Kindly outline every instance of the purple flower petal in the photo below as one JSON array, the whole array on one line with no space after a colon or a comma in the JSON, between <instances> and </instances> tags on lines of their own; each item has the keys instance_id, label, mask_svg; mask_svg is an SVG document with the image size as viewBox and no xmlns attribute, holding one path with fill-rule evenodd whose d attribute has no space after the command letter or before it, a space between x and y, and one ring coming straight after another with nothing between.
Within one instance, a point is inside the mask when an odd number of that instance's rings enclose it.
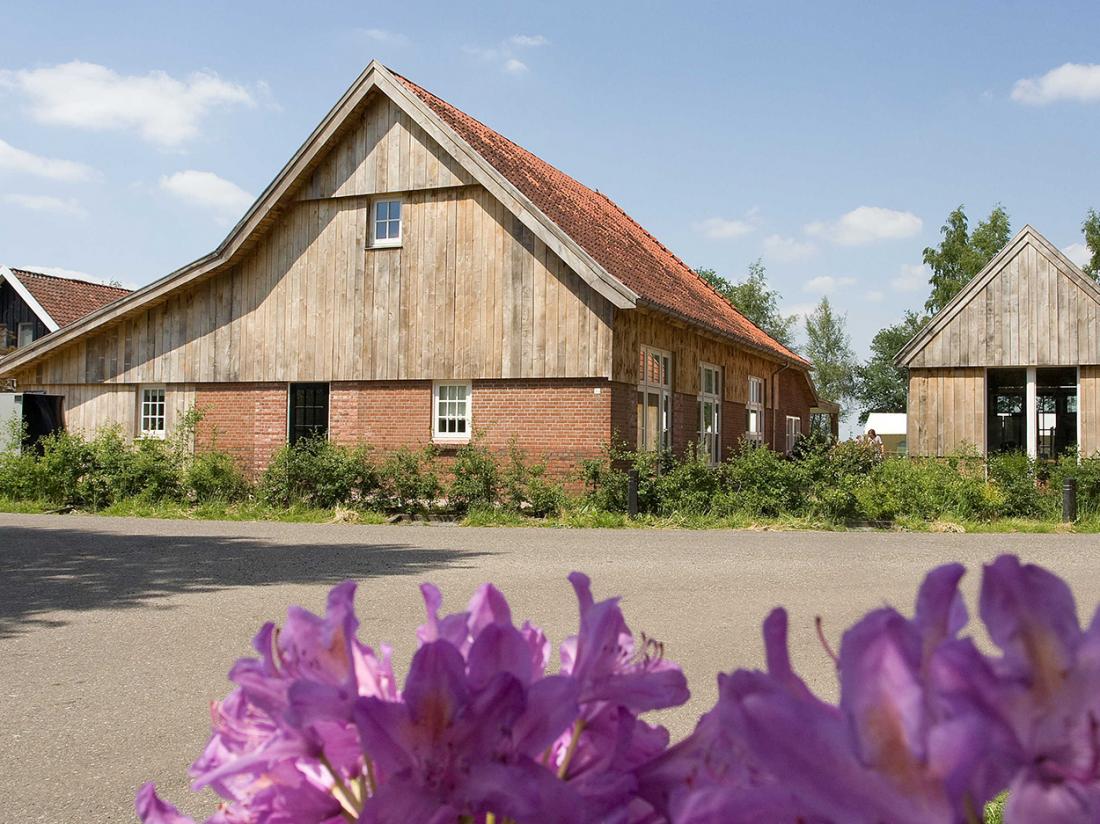
<instances>
[{"instance_id":1,"label":"purple flower petal","mask_svg":"<svg viewBox=\"0 0 1100 824\"><path fill-rule=\"evenodd\" d=\"M137 815L143 824L194 824L193 819L183 815L172 805L162 800L157 796L154 784L150 782L143 785L137 794L135 804Z\"/></svg>"}]
</instances>

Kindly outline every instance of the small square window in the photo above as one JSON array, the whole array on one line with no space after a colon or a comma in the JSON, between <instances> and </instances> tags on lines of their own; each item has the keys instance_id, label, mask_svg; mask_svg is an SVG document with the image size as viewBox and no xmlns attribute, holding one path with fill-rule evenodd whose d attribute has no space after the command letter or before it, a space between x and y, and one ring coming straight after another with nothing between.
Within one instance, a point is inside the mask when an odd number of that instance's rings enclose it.
<instances>
[{"instance_id":1,"label":"small square window","mask_svg":"<svg viewBox=\"0 0 1100 824\"><path fill-rule=\"evenodd\" d=\"M396 246L401 244L401 201L397 199L375 200L372 224L372 245L377 247Z\"/></svg>"},{"instance_id":2,"label":"small square window","mask_svg":"<svg viewBox=\"0 0 1100 824\"><path fill-rule=\"evenodd\" d=\"M469 441L471 430L471 383L462 383L437 383L434 387L433 408L433 438L437 440L452 441Z\"/></svg>"},{"instance_id":3,"label":"small square window","mask_svg":"<svg viewBox=\"0 0 1100 824\"><path fill-rule=\"evenodd\" d=\"M146 438L164 438L166 434L166 399L164 387L142 387L141 392L140 419L140 436Z\"/></svg>"}]
</instances>

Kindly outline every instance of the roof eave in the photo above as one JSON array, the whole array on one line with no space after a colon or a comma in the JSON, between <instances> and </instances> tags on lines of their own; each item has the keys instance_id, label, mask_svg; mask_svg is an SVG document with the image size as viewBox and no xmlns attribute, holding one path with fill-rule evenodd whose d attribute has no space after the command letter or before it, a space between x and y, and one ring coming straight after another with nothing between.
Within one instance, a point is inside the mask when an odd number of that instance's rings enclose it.
<instances>
[{"instance_id":1,"label":"roof eave","mask_svg":"<svg viewBox=\"0 0 1100 824\"><path fill-rule=\"evenodd\" d=\"M14 289L51 333L56 331L60 328L58 324L12 270L9 266L0 265L0 279L5 280L11 284Z\"/></svg>"}]
</instances>

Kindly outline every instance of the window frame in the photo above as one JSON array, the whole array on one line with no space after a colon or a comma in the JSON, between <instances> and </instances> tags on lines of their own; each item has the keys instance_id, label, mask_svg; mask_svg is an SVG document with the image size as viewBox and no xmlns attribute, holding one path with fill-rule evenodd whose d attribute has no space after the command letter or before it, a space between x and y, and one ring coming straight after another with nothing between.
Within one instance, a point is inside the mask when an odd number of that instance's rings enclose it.
<instances>
[{"instance_id":1,"label":"window frame","mask_svg":"<svg viewBox=\"0 0 1100 824\"><path fill-rule=\"evenodd\" d=\"M22 348L31 345L35 339L35 323L31 321L29 322L20 322L17 324L16 337L16 348ZM29 330L29 340L24 344L23 337L24 330Z\"/></svg>"},{"instance_id":2,"label":"window frame","mask_svg":"<svg viewBox=\"0 0 1100 824\"><path fill-rule=\"evenodd\" d=\"M142 384L138 386L137 399L137 421L138 437L142 439L157 439L162 440L167 437L167 393L165 384ZM159 414L147 414L148 401L145 396L151 392L159 392L160 396L159 405ZM146 426L146 422L159 420L161 425L159 429L151 429ZM159 403L154 400L153 404Z\"/></svg>"},{"instance_id":3,"label":"window frame","mask_svg":"<svg viewBox=\"0 0 1100 824\"><path fill-rule=\"evenodd\" d=\"M308 436L296 433L298 429L303 429L305 425L299 426L295 419L295 409L300 408L295 404L294 397L296 388L311 387L315 389L321 387L325 388L324 399L325 418L323 430L323 434L326 440L329 438L331 419L331 383L320 381L299 381L287 383L287 396L286 437L288 445L292 446L305 437L316 437L318 433L318 427L313 427L313 431Z\"/></svg>"},{"instance_id":4,"label":"window frame","mask_svg":"<svg viewBox=\"0 0 1100 824\"><path fill-rule=\"evenodd\" d=\"M370 248L393 248L402 246L403 236L403 227L405 212L404 200L401 196L387 195L373 198L370 205ZM383 221L379 220L377 214L378 206L384 203L388 204L397 203L399 211L397 221L397 237L388 236L384 238L378 238L378 228L380 223L386 223L388 228L394 221L389 214L387 205L387 218Z\"/></svg>"},{"instance_id":5,"label":"window frame","mask_svg":"<svg viewBox=\"0 0 1100 824\"><path fill-rule=\"evenodd\" d=\"M789 455L793 453L795 447L802 436L802 417L787 415L785 432L786 438L785 447L786 445L785 454ZM792 432L791 425L792 421L798 424L796 430Z\"/></svg>"},{"instance_id":6,"label":"window frame","mask_svg":"<svg viewBox=\"0 0 1100 824\"><path fill-rule=\"evenodd\" d=\"M722 388L723 378L722 368L712 363L699 362L698 426L698 441L700 448L707 454L709 463L716 464L721 461ZM714 412L714 420L713 433L706 433L705 407L707 403L711 404ZM713 373L714 380L712 392L706 392L706 372Z\"/></svg>"},{"instance_id":7,"label":"window frame","mask_svg":"<svg viewBox=\"0 0 1100 824\"><path fill-rule=\"evenodd\" d=\"M746 413L746 424L744 437L747 441L760 444L764 443L765 435L766 386L764 379L750 375L747 380ZM754 411L759 425L758 430L753 430L751 425ZM759 387L759 400L753 401L753 386Z\"/></svg>"},{"instance_id":8,"label":"window frame","mask_svg":"<svg viewBox=\"0 0 1100 824\"><path fill-rule=\"evenodd\" d=\"M472 401L472 381L454 380L433 381L431 414L432 426L432 442L447 444L465 444L471 440L473 426ZM442 416L448 420L463 420L465 424L465 432L455 432L441 431L439 425L441 418L439 413L440 395L440 390L445 387L455 387L460 386L466 389L465 399L461 400L447 398L442 401L448 403L465 403L465 414L460 417Z\"/></svg>"},{"instance_id":9,"label":"window frame","mask_svg":"<svg viewBox=\"0 0 1100 824\"><path fill-rule=\"evenodd\" d=\"M639 377L637 391L643 402L638 405L636 414L637 446L640 451L649 451L650 434L647 430L647 417L644 413L648 406L649 395L654 394L658 398L658 416L661 427L657 435L655 452L671 450L672 446L673 419L672 404L673 370L673 356L670 351L651 346L643 345L639 351ZM663 380L652 381L647 366L650 357L658 358L659 370L663 375Z\"/></svg>"}]
</instances>

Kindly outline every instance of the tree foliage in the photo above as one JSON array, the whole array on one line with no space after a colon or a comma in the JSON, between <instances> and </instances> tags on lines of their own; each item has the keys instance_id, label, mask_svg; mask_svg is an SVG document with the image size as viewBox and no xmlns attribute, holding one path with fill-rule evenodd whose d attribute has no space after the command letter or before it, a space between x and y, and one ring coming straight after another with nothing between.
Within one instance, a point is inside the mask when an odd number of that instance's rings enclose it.
<instances>
[{"instance_id":1,"label":"tree foliage","mask_svg":"<svg viewBox=\"0 0 1100 824\"><path fill-rule=\"evenodd\" d=\"M1083 266L1083 271L1095 280L1100 281L1100 214L1095 209L1090 209L1082 226L1083 232L1085 236L1086 244L1091 256L1089 261Z\"/></svg>"},{"instance_id":2,"label":"tree foliage","mask_svg":"<svg viewBox=\"0 0 1100 824\"><path fill-rule=\"evenodd\" d=\"M932 291L924 307L932 315L944 307L1009 241L1011 228L1008 213L999 205L970 232L964 206L960 206L951 212L941 230L943 239L938 247L929 247L924 250L923 260L932 270L930 281Z\"/></svg>"},{"instance_id":3,"label":"tree foliage","mask_svg":"<svg viewBox=\"0 0 1100 824\"><path fill-rule=\"evenodd\" d=\"M846 316L835 313L827 297L823 297L813 313L806 317L807 344L804 353L812 363L812 373L820 398L840 404L852 397L855 385L856 362L846 327Z\"/></svg>"},{"instance_id":4,"label":"tree foliage","mask_svg":"<svg viewBox=\"0 0 1100 824\"><path fill-rule=\"evenodd\" d=\"M908 310L901 322L881 329L874 337L870 346L871 353L867 361L857 367L854 397L860 410L859 422L862 426L871 412L905 412L907 407L908 376L906 367L895 366L894 359L906 342L919 332L928 319L924 316Z\"/></svg>"},{"instance_id":5,"label":"tree foliage","mask_svg":"<svg viewBox=\"0 0 1100 824\"><path fill-rule=\"evenodd\" d=\"M766 278L766 272L762 261L758 260L750 264L746 279L735 283L731 282L712 269L697 269L699 276L711 286L752 322L786 347L792 347L794 342L794 332L797 316L793 315L783 316L778 307L782 296L778 291L770 288Z\"/></svg>"}]
</instances>

